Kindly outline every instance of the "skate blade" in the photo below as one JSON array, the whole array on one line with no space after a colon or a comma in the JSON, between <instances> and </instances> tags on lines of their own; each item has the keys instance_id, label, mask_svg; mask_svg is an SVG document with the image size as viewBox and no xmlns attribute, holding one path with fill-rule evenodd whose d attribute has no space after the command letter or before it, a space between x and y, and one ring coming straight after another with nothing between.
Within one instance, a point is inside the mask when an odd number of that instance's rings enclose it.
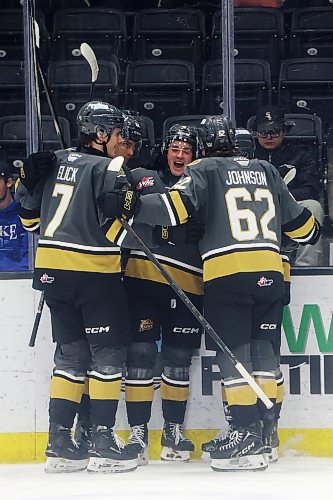
<instances>
[{"instance_id":1,"label":"skate blade","mask_svg":"<svg viewBox=\"0 0 333 500\"><path fill-rule=\"evenodd\" d=\"M45 464L44 471L47 473L67 473L78 472L86 470L87 466L89 462L89 459L79 460L72 460L63 458L55 457L48 457Z\"/></svg>"},{"instance_id":2,"label":"skate blade","mask_svg":"<svg viewBox=\"0 0 333 500\"><path fill-rule=\"evenodd\" d=\"M278 452L277 448L272 448L270 452L268 453L264 453L264 455L266 462L271 463L275 463L277 462L279 457L278 456Z\"/></svg>"},{"instance_id":3,"label":"skate blade","mask_svg":"<svg viewBox=\"0 0 333 500\"><path fill-rule=\"evenodd\" d=\"M161 456L161 460L166 461L175 461L188 462L190 459L190 452L188 451L182 451L174 450L171 448L163 447L162 449Z\"/></svg>"},{"instance_id":4,"label":"skate blade","mask_svg":"<svg viewBox=\"0 0 333 500\"><path fill-rule=\"evenodd\" d=\"M141 454L139 454L138 459L138 466L143 466L148 465L149 459L148 452L148 448L145 448Z\"/></svg>"},{"instance_id":5,"label":"skate blade","mask_svg":"<svg viewBox=\"0 0 333 500\"><path fill-rule=\"evenodd\" d=\"M138 459L128 460L115 460L107 458L103 458L91 457L87 469L88 473L119 473L135 471L138 465Z\"/></svg>"},{"instance_id":6,"label":"skate blade","mask_svg":"<svg viewBox=\"0 0 333 500\"><path fill-rule=\"evenodd\" d=\"M218 472L245 471L254 471L265 470L268 465L265 459L263 454L258 455L249 455L247 456L228 459L212 459L211 464L211 469Z\"/></svg>"},{"instance_id":7,"label":"skate blade","mask_svg":"<svg viewBox=\"0 0 333 500\"><path fill-rule=\"evenodd\" d=\"M211 460L210 453L208 452L202 452L201 459L204 463L210 463L212 459Z\"/></svg>"}]
</instances>

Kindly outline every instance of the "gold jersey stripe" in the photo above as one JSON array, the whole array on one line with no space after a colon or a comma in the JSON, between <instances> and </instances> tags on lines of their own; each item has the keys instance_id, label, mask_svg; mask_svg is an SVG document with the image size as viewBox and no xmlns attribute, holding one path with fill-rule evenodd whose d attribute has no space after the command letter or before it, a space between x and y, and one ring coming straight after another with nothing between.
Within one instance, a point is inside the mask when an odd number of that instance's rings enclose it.
<instances>
[{"instance_id":1,"label":"gold jersey stripe","mask_svg":"<svg viewBox=\"0 0 333 500\"><path fill-rule=\"evenodd\" d=\"M162 399L174 401L180 401L178 402L186 401L188 400L189 392L189 387L180 387L182 386L177 387L170 385L166 384L162 379L160 389L160 395Z\"/></svg>"},{"instance_id":2,"label":"gold jersey stripe","mask_svg":"<svg viewBox=\"0 0 333 500\"><path fill-rule=\"evenodd\" d=\"M44 247L37 247L35 266L37 268L43 268L60 270L89 272L108 273L119 273L121 270L121 259L120 255L88 254L61 249Z\"/></svg>"},{"instance_id":3,"label":"gold jersey stripe","mask_svg":"<svg viewBox=\"0 0 333 500\"><path fill-rule=\"evenodd\" d=\"M127 402L152 402L154 397L154 387L152 383L150 386L141 387L139 386L127 386L126 384L125 391L125 397Z\"/></svg>"},{"instance_id":4,"label":"gold jersey stripe","mask_svg":"<svg viewBox=\"0 0 333 500\"><path fill-rule=\"evenodd\" d=\"M123 229L123 228L119 220L115 220L110 227L106 234L106 237L109 241L114 242L115 242L120 233Z\"/></svg>"},{"instance_id":5,"label":"gold jersey stripe","mask_svg":"<svg viewBox=\"0 0 333 500\"><path fill-rule=\"evenodd\" d=\"M51 380L50 389L50 397L53 399L57 398L74 402L78 404L81 400L84 388L84 384L82 383L70 381L66 379L58 377L54 375Z\"/></svg>"},{"instance_id":6,"label":"gold jersey stripe","mask_svg":"<svg viewBox=\"0 0 333 500\"><path fill-rule=\"evenodd\" d=\"M188 214L189 215L178 191L171 191L169 194L171 198L178 217L181 224L186 222L188 218Z\"/></svg>"},{"instance_id":7,"label":"gold jersey stripe","mask_svg":"<svg viewBox=\"0 0 333 500\"><path fill-rule=\"evenodd\" d=\"M90 399L95 400L119 400L120 396L121 388L121 379L114 381L97 380L94 378L90 378L89 383L89 391Z\"/></svg>"},{"instance_id":8,"label":"gold jersey stripe","mask_svg":"<svg viewBox=\"0 0 333 500\"><path fill-rule=\"evenodd\" d=\"M259 377L255 377L255 380L257 383L261 388L268 398L273 399L275 400L277 396L277 386L276 381L274 375L272 379L265 378L265 379Z\"/></svg>"},{"instance_id":9,"label":"gold jersey stripe","mask_svg":"<svg viewBox=\"0 0 333 500\"><path fill-rule=\"evenodd\" d=\"M237 252L216 257L211 258L205 261L203 265L204 275L204 281L206 282L216 278L232 275L238 273L273 271L279 272L283 274L282 260L279 254L268 250L251 250L244 252Z\"/></svg>"},{"instance_id":10,"label":"gold jersey stripe","mask_svg":"<svg viewBox=\"0 0 333 500\"><path fill-rule=\"evenodd\" d=\"M302 238L306 236L310 233L313 228L314 224L314 216L312 215L306 222L306 223L299 228L296 229L285 233L287 235L291 238Z\"/></svg>"},{"instance_id":11,"label":"gold jersey stripe","mask_svg":"<svg viewBox=\"0 0 333 500\"><path fill-rule=\"evenodd\" d=\"M141 259L130 258L126 266L125 276L147 280L165 284L168 284L166 280L155 266L154 264L147 260ZM186 292L198 295L203 295L203 280L201 276L195 276L188 271L184 271L163 263L164 268L171 276L180 288Z\"/></svg>"},{"instance_id":12,"label":"gold jersey stripe","mask_svg":"<svg viewBox=\"0 0 333 500\"><path fill-rule=\"evenodd\" d=\"M280 403L283 402L284 396L284 384L282 383L277 385L277 390L276 403Z\"/></svg>"},{"instance_id":13,"label":"gold jersey stripe","mask_svg":"<svg viewBox=\"0 0 333 500\"><path fill-rule=\"evenodd\" d=\"M34 225L38 224L40 222L40 218L27 219L20 217L22 224L24 227L28 227L28 228L33 226Z\"/></svg>"},{"instance_id":14,"label":"gold jersey stripe","mask_svg":"<svg viewBox=\"0 0 333 500\"><path fill-rule=\"evenodd\" d=\"M230 387L226 387L226 393L227 401L230 406L235 405L242 406L246 406L255 405L257 400L257 395L249 385L243 385L245 386Z\"/></svg>"}]
</instances>

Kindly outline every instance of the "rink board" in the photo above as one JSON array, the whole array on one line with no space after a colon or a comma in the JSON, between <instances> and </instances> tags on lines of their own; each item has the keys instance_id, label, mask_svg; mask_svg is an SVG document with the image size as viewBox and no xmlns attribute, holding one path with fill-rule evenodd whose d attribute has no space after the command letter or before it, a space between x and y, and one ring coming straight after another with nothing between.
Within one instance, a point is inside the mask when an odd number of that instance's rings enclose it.
<instances>
[{"instance_id":1,"label":"rink board","mask_svg":"<svg viewBox=\"0 0 333 500\"><path fill-rule=\"evenodd\" d=\"M332 304L333 276L293 276L291 307L285 309L282 345L282 368L286 383L286 394L280 422L280 450L283 455L304 455L333 457L333 335ZM46 307L43 313L35 349L27 347L40 294L31 290L31 279L17 280L1 280L0 299L1 336L0 359L1 382L0 391L0 463L25 463L43 460L48 426L48 414L47 410L49 381L52 368L53 346L51 340L49 314ZM219 373L213 361L213 353L202 348L193 360L191 372L191 389L186 422L189 437L193 438L197 448L192 458L198 458L201 443L211 438L221 426L222 418ZM159 391L157 382L152 417L150 423L150 459L158 459L160 452L160 438L162 423ZM123 397L118 410L117 427L125 438L128 431Z\"/></svg>"}]
</instances>

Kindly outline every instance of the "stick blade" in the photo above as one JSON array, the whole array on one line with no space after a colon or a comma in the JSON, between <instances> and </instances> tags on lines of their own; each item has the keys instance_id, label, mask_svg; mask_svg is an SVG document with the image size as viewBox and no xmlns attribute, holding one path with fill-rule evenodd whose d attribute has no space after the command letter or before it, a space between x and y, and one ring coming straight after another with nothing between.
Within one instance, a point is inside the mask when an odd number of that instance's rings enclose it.
<instances>
[{"instance_id":1,"label":"stick blade","mask_svg":"<svg viewBox=\"0 0 333 500\"><path fill-rule=\"evenodd\" d=\"M80 46L80 50L82 55L87 61L91 69L92 77L92 82L95 82L97 79L99 71L99 68L95 53L94 52L92 48L87 43L83 42Z\"/></svg>"}]
</instances>

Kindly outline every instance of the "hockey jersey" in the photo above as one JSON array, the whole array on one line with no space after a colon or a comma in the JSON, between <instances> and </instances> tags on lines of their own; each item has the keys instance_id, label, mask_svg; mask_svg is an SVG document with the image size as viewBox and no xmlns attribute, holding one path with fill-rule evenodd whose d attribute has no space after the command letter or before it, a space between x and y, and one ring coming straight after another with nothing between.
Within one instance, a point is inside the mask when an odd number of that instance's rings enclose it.
<instances>
[{"instance_id":1,"label":"hockey jersey","mask_svg":"<svg viewBox=\"0 0 333 500\"><path fill-rule=\"evenodd\" d=\"M186 292L200 295L203 293L202 262L198 246L194 244L180 244L174 245L170 243L166 243L152 249L155 256L178 285ZM142 168L132 169L133 184L141 194L141 199L151 193L168 193L168 184L176 182L176 178L163 171L159 172ZM168 283L152 262L147 257L145 253L141 250L131 250L125 271L125 276L135 278L166 284ZM150 231L144 230L143 225L134 223L132 228L141 235L143 233L148 235ZM156 230L168 233L168 227L156 227Z\"/></svg>"},{"instance_id":2,"label":"hockey jersey","mask_svg":"<svg viewBox=\"0 0 333 500\"><path fill-rule=\"evenodd\" d=\"M139 212L136 217L138 221L153 224L177 225L186 222L190 214L199 210L204 213L205 233L199 244L201 256L203 260L204 282L239 273L266 271L275 271L284 273L280 254L281 240L281 231L291 238L299 242L305 242L310 240L315 230L315 219L309 211L299 206L288 190L286 185L274 167L268 162L237 157L231 158L210 158L193 161L187 168L183 177L169 193L148 195L142 198Z\"/></svg>"},{"instance_id":3,"label":"hockey jersey","mask_svg":"<svg viewBox=\"0 0 333 500\"><path fill-rule=\"evenodd\" d=\"M24 227L30 231L39 230L40 236L36 253L35 264L34 287L43 289L43 280L52 279L60 272L97 273L113 274L121 272L121 265L120 248L113 242L122 228L120 223L116 220L107 219L100 210L98 201L104 187L105 176L111 160L106 158L69 150L56 151L57 165L50 173L45 181L38 184L32 194L26 191L20 197L20 208L19 213Z\"/></svg>"}]
</instances>

